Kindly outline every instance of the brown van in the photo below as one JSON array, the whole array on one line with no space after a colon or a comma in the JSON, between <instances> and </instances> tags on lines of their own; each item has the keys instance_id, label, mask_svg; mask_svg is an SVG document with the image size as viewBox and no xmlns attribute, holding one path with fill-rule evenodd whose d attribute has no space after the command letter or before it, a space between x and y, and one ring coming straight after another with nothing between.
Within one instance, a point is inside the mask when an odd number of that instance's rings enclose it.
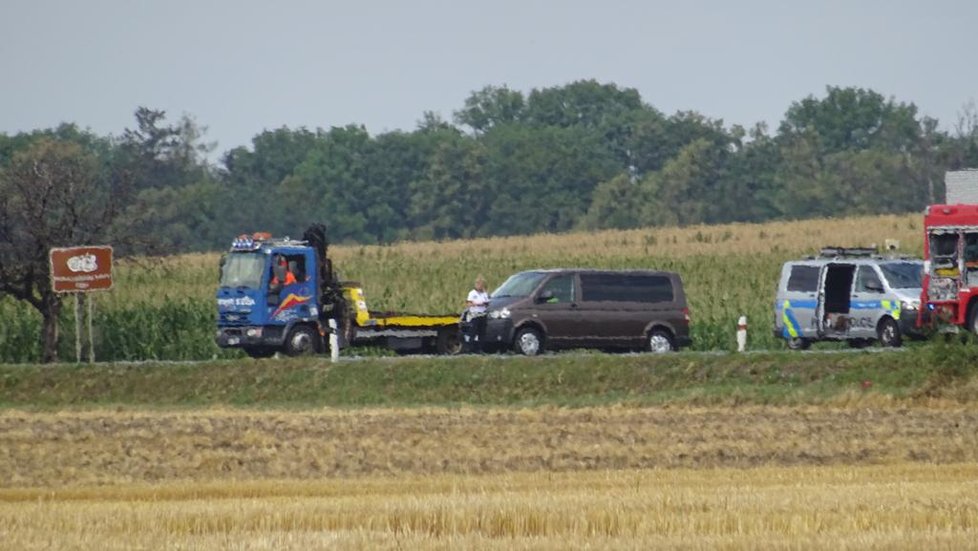
<instances>
[{"instance_id":1,"label":"brown van","mask_svg":"<svg viewBox=\"0 0 978 551\"><path fill-rule=\"evenodd\" d=\"M671 351L691 344L689 333L689 312L681 279L677 273L654 271L620 271L577 269L528 270L513 275L491 294L482 341L483 349L511 348L525 355L536 355L546 349L577 348L609 348L642 349L659 353Z\"/></svg>"}]
</instances>

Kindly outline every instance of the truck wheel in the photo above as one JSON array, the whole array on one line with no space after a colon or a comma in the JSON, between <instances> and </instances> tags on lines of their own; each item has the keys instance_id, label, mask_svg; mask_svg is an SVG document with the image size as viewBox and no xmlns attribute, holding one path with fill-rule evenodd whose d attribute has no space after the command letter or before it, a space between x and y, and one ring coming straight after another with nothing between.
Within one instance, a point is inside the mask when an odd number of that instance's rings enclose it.
<instances>
[{"instance_id":1,"label":"truck wheel","mask_svg":"<svg viewBox=\"0 0 978 551\"><path fill-rule=\"evenodd\" d=\"M437 354L442 355L458 355L462 350L462 343L459 332L458 327L448 327L440 329L437 336L436 349Z\"/></svg>"},{"instance_id":2,"label":"truck wheel","mask_svg":"<svg viewBox=\"0 0 978 551\"><path fill-rule=\"evenodd\" d=\"M896 321L886 316L879 324L877 330L878 338L882 347L900 347L902 344L902 339L899 328Z\"/></svg>"},{"instance_id":3,"label":"truck wheel","mask_svg":"<svg viewBox=\"0 0 978 551\"><path fill-rule=\"evenodd\" d=\"M648 351L654 353L660 354L670 352L676 350L676 348L672 337L669 332L662 329L654 329L649 333L648 342Z\"/></svg>"},{"instance_id":4,"label":"truck wheel","mask_svg":"<svg viewBox=\"0 0 978 551\"><path fill-rule=\"evenodd\" d=\"M517 332L514 342L514 348L516 352L526 356L534 356L541 353L543 341L540 332L533 328L523 328Z\"/></svg>"},{"instance_id":5,"label":"truck wheel","mask_svg":"<svg viewBox=\"0 0 978 551\"><path fill-rule=\"evenodd\" d=\"M786 343L787 347L792 350L807 350L810 346L812 342L808 339L798 337L787 338Z\"/></svg>"},{"instance_id":6,"label":"truck wheel","mask_svg":"<svg viewBox=\"0 0 978 551\"><path fill-rule=\"evenodd\" d=\"M249 357L257 359L266 358L272 357L275 353L275 349L271 348L263 347L247 347L243 350Z\"/></svg>"},{"instance_id":7,"label":"truck wheel","mask_svg":"<svg viewBox=\"0 0 978 551\"><path fill-rule=\"evenodd\" d=\"M285 353L289 356L309 355L319 351L322 348L317 344L321 340L319 336L312 328L303 325L295 327L290 333L285 342Z\"/></svg>"}]
</instances>

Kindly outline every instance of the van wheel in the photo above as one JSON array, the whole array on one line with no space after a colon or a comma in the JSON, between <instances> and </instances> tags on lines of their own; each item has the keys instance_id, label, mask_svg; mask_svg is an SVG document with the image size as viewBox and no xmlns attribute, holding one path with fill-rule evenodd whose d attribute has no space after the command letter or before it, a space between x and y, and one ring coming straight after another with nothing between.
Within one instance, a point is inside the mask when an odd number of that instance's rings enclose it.
<instances>
[{"instance_id":1,"label":"van wheel","mask_svg":"<svg viewBox=\"0 0 978 551\"><path fill-rule=\"evenodd\" d=\"M648 339L648 351L655 353L666 353L676 350L675 344L671 335L669 332L661 329L655 329L650 332Z\"/></svg>"},{"instance_id":2,"label":"van wheel","mask_svg":"<svg viewBox=\"0 0 978 551\"><path fill-rule=\"evenodd\" d=\"M531 328L524 328L519 330L514 340L514 347L515 351L526 356L534 356L542 353L542 336L538 330Z\"/></svg>"},{"instance_id":3,"label":"van wheel","mask_svg":"<svg viewBox=\"0 0 978 551\"><path fill-rule=\"evenodd\" d=\"M309 326L297 326L290 332L285 344L285 353L289 356L294 356L309 355L319 351L320 347L317 343L320 339L319 335L314 332Z\"/></svg>"},{"instance_id":4,"label":"van wheel","mask_svg":"<svg viewBox=\"0 0 978 551\"><path fill-rule=\"evenodd\" d=\"M792 350L807 350L810 346L812 342L808 339L798 337L787 338L786 343L787 347Z\"/></svg>"},{"instance_id":5,"label":"van wheel","mask_svg":"<svg viewBox=\"0 0 978 551\"><path fill-rule=\"evenodd\" d=\"M899 328L896 321L886 316L879 324L877 331L879 340L882 347L900 347L902 344L902 339Z\"/></svg>"}]
</instances>

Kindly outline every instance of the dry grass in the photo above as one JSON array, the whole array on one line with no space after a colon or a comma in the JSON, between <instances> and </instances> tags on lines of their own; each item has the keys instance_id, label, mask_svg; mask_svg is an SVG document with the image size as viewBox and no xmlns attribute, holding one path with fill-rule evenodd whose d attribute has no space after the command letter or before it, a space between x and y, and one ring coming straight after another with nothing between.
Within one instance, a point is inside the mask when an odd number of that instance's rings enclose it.
<instances>
[{"instance_id":1,"label":"dry grass","mask_svg":"<svg viewBox=\"0 0 978 551\"><path fill-rule=\"evenodd\" d=\"M47 413L8 411L0 413L0 487L57 487L190 480L318 479L324 477L394 476L440 474L494 474L510 472L558 472L603 469L752 467L763 466L978 462L978 411L973 407L872 407L861 401L851 407L586 408L486 409L462 408L327 410L315 412L209 410L188 412L70 411Z\"/></svg>"},{"instance_id":2,"label":"dry grass","mask_svg":"<svg viewBox=\"0 0 978 551\"><path fill-rule=\"evenodd\" d=\"M5 549L628 549L956 549L973 547L978 534L978 409L938 401L913 407L870 400L841 401L839 407L597 408L573 409L383 409L282 412L226 411L65 411L54 413L7 411L0 413L0 548Z\"/></svg>"},{"instance_id":3,"label":"dry grass","mask_svg":"<svg viewBox=\"0 0 978 551\"><path fill-rule=\"evenodd\" d=\"M482 476L440 475L344 480L181 483L151 486L93 487L64 491L0 491L0 546L12 549L474 549L788 549L971 549L978 538L978 464L940 466L915 464L862 467L852 466L699 470L623 470L538 474L516 473Z\"/></svg>"}]
</instances>

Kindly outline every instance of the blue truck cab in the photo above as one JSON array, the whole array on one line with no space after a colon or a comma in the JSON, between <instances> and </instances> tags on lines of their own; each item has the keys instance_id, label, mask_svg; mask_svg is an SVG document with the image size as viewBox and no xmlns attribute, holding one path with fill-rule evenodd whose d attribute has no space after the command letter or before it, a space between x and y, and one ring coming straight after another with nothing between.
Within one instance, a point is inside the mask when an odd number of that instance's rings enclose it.
<instances>
[{"instance_id":1,"label":"blue truck cab","mask_svg":"<svg viewBox=\"0 0 978 551\"><path fill-rule=\"evenodd\" d=\"M240 348L252 357L268 357L280 351L290 356L323 351L325 341L323 337L328 331L328 319L333 313L333 305L321 303L325 294L321 284L332 280L332 275L319 273L329 265L324 263L316 248L307 242L288 239L272 239L270 235L260 233L236 238L222 261L219 287L216 294L218 311L216 342L221 348Z\"/></svg>"}]
</instances>

